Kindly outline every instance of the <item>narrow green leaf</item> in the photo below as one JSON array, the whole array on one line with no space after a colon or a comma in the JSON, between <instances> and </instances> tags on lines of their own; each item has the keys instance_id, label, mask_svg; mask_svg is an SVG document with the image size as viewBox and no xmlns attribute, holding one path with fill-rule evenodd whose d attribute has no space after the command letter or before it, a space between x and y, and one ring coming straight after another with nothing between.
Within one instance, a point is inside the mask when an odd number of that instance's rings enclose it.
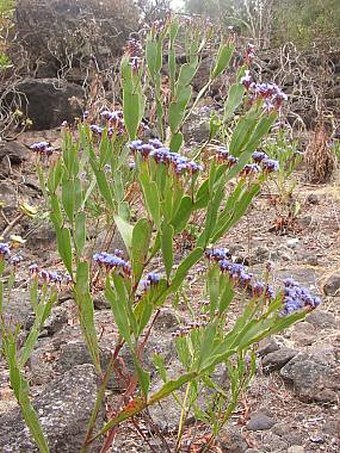
<instances>
[{"instance_id":1,"label":"narrow green leaf","mask_svg":"<svg viewBox=\"0 0 340 453\"><path fill-rule=\"evenodd\" d=\"M56 228L56 232L58 251L61 257L66 268L72 277L72 251L71 234L69 228L65 227L60 228Z\"/></svg>"},{"instance_id":2,"label":"narrow green leaf","mask_svg":"<svg viewBox=\"0 0 340 453\"><path fill-rule=\"evenodd\" d=\"M146 219L142 217L136 224L133 229L132 237L131 254L131 260L132 270L134 285L137 285L141 277L147 257L149 249L150 242L152 231L152 226L150 222Z\"/></svg>"},{"instance_id":3,"label":"narrow green leaf","mask_svg":"<svg viewBox=\"0 0 340 453\"><path fill-rule=\"evenodd\" d=\"M101 373L100 356L99 346L94 319L94 306L92 297L89 290L89 262L85 261L80 261L77 266L76 273L76 282L74 286L74 298L79 310L80 323L86 342L87 346L95 367L98 372Z\"/></svg>"},{"instance_id":4,"label":"narrow green leaf","mask_svg":"<svg viewBox=\"0 0 340 453\"><path fill-rule=\"evenodd\" d=\"M75 248L76 246L78 256L80 256L81 255L85 245L86 239L86 213L84 212L80 212L76 215L75 220L75 229L74 234Z\"/></svg>"},{"instance_id":5,"label":"narrow green leaf","mask_svg":"<svg viewBox=\"0 0 340 453\"><path fill-rule=\"evenodd\" d=\"M173 242L174 230L173 226L165 223L163 223L161 227L161 248L162 252L163 260L165 267L168 280L172 271L173 261Z\"/></svg>"},{"instance_id":6,"label":"narrow green leaf","mask_svg":"<svg viewBox=\"0 0 340 453\"><path fill-rule=\"evenodd\" d=\"M228 44L222 44L219 49L217 57L215 66L212 72L212 78L214 79L220 75L229 65L230 61L235 49L234 45L230 43L226 43Z\"/></svg>"},{"instance_id":7,"label":"narrow green leaf","mask_svg":"<svg viewBox=\"0 0 340 453\"><path fill-rule=\"evenodd\" d=\"M132 237L133 232L133 228L132 225L119 216L114 216L114 220L118 229L119 232L129 253L131 253Z\"/></svg>"}]
</instances>

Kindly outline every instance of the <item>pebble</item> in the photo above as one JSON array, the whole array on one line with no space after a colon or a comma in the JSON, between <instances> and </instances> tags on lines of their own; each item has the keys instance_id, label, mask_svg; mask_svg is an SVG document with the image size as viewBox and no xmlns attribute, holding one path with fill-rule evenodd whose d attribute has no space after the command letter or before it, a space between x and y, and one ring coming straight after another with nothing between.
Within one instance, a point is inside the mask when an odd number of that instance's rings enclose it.
<instances>
[{"instance_id":1,"label":"pebble","mask_svg":"<svg viewBox=\"0 0 340 453\"><path fill-rule=\"evenodd\" d=\"M275 425L276 421L270 416L262 412L255 412L251 417L246 426L248 430L254 430L252 431L263 430L267 430L271 428Z\"/></svg>"}]
</instances>

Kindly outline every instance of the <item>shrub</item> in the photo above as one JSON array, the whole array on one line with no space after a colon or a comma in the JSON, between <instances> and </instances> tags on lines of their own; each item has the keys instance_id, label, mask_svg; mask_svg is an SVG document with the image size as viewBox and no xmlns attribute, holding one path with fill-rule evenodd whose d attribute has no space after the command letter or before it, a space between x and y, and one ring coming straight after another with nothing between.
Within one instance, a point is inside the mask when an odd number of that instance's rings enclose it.
<instances>
[{"instance_id":1,"label":"shrub","mask_svg":"<svg viewBox=\"0 0 340 453\"><path fill-rule=\"evenodd\" d=\"M218 243L242 217L265 181L276 173L278 162L254 153L277 119L277 111L285 96L274 84L257 84L249 79L244 67L240 68L229 90L224 111L228 118L244 100L247 108L228 135L228 142L212 150L211 155L199 160L184 152L181 128L190 114L192 103L191 83L199 65L199 55L209 43L210 30L196 24L182 23L176 19L153 25L146 39L145 48L136 41L130 41L121 63L123 111L102 110L100 124L92 124L86 115L76 131L64 124L62 153L58 153L45 142L33 144L31 148L36 157L38 175L56 233L58 251L67 272L67 276L33 267L31 298L37 320L21 351L15 350L16 335L2 322L5 349L13 388L24 389L22 394L16 393L24 414L33 413L25 420L42 451L47 451L37 417L30 404L22 369L37 337L36 326L41 327L50 310L56 289L66 282L72 290L84 338L101 382L84 444L84 452L94 439L111 432L104 441L103 451L110 447L116 426L173 394L181 407L176 451L180 451L184 425L190 411L211 426L211 435L206 445L207 450L232 413L255 371L255 349L258 341L297 322L321 302L290 278L276 293L268 281L257 280L243 265L233 263L228 250L217 247ZM153 388L153 378L143 359L145 348L161 308L168 302L178 309L178 300L186 299L193 317L193 323L178 326L173 343L182 369L170 379L164 357L157 353L152 360L163 385L157 389ZM124 345L129 348L134 366L133 372L126 372L126 390L112 411L113 415L97 433L93 432L108 380L122 359L120 355ZM97 332L94 321L94 294L102 290L110 305L119 336L107 369L102 370ZM91 242L87 233L93 220L117 228L125 244L126 251L98 248L91 258L86 253ZM209 81L201 94L229 67L234 49L232 42L221 42L213 62ZM176 241L182 231L195 221L197 212L202 219L191 251L181 257L175 266ZM203 304L185 297L185 283L199 262L202 266ZM146 93L155 94L155 122L162 139L146 137L147 129L142 121L146 106ZM160 90L163 49L166 44L169 50L169 92ZM179 64L176 59L176 36L183 32L188 44L186 62ZM214 374L217 366L223 366L231 383L228 393L219 387ZM0 274L11 251L5 242L0 247ZM237 301L239 315L235 323L231 323L228 313ZM198 397L205 387L213 391L202 405ZM182 402L175 393L183 388L186 393ZM156 271L160 260L165 268L161 273Z\"/></svg>"}]
</instances>

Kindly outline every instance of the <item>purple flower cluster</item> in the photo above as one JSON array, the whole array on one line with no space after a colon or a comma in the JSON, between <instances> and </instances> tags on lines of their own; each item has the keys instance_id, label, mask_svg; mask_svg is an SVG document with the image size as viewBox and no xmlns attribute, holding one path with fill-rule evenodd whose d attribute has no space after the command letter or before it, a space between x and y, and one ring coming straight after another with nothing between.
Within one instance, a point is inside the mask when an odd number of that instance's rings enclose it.
<instances>
[{"instance_id":1,"label":"purple flower cluster","mask_svg":"<svg viewBox=\"0 0 340 453\"><path fill-rule=\"evenodd\" d=\"M274 297L274 291L271 285L255 280L253 274L246 271L245 266L231 261L231 255L228 249L221 248L206 249L205 255L209 260L218 263L219 268L223 273L228 275L232 282L240 288L249 290L253 297L264 297L270 299Z\"/></svg>"},{"instance_id":2,"label":"purple flower cluster","mask_svg":"<svg viewBox=\"0 0 340 453\"><path fill-rule=\"evenodd\" d=\"M2 259L9 257L11 253L10 251L9 244L7 243L0 243L0 260L4 260Z\"/></svg>"},{"instance_id":3,"label":"purple flower cluster","mask_svg":"<svg viewBox=\"0 0 340 453\"><path fill-rule=\"evenodd\" d=\"M157 273L152 272L147 274L146 279L141 280L140 284L143 291L147 291L150 287L157 285L160 281L161 278L159 274Z\"/></svg>"},{"instance_id":4,"label":"purple flower cluster","mask_svg":"<svg viewBox=\"0 0 340 453\"><path fill-rule=\"evenodd\" d=\"M271 173L279 170L279 162L275 160L268 158L267 154L261 150L257 150L259 151L255 151L252 155L252 158L256 166L257 165L258 167L258 163L262 168L262 170L266 173Z\"/></svg>"},{"instance_id":5,"label":"purple flower cluster","mask_svg":"<svg viewBox=\"0 0 340 453\"><path fill-rule=\"evenodd\" d=\"M304 308L314 309L320 305L321 301L319 297L312 295L308 289L299 285L293 278L288 278L283 281L284 286L283 309L281 313L282 317L288 315L296 311L298 311Z\"/></svg>"},{"instance_id":6,"label":"purple flower cluster","mask_svg":"<svg viewBox=\"0 0 340 453\"><path fill-rule=\"evenodd\" d=\"M111 254L104 252L97 253L93 255L93 260L96 262L108 272L108 271L121 269L125 275L129 276L131 273L131 267L129 263L122 258L124 252L117 249Z\"/></svg>"},{"instance_id":7,"label":"purple flower cluster","mask_svg":"<svg viewBox=\"0 0 340 453\"><path fill-rule=\"evenodd\" d=\"M286 94L274 83L257 83L253 81L250 71L246 71L245 75L241 78L241 82L247 90L250 98L253 102L259 99L264 99L264 106L265 110L269 112L273 110L278 110L281 106L288 98Z\"/></svg>"},{"instance_id":8,"label":"purple flower cluster","mask_svg":"<svg viewBox=\"0 0 340 453\"><path fill-rule=\"evenodd\" d=\"M11 257L9 261L11 265L12 264L15 267L20 264L23 260L23 259L22 255L15 255Z\"/></svg>"},{"instance_id":9,"label":"purple flower cluster","mask_svg":"<svg viewBox=\"0 0 340 453\"><path fill-rule=\"evenodd\" d=\"M190 160L186 157L172 151L166 147L157 139L152 139L145 143L141 140L135 140L131 142L129 146L131 151L135 154L140 154L145 159L153 158L158 164L165 164L177 174L189 173L194 174L200 171L203 171L203 166L195 162Z\"/></svg>"},{"instance_id":10,"label":"purple flower cluster","mask_svg":"<svg viewBox=\"0 0 340 453\"><path fill-rule=\"evenodd\" d=\"M44 283L63 284L69 284L72 280L71 276L67 273L62 273L54 271L50 271L43 269L40 270L39 266L35 263L31 265L28 267L30 273L33 278L40 278Z\"/></svg>"},{"instance_id":11,"label":"purple flower cluster","mask_svg":"<svg viewBox=\"0 0 340 453\"><path fill-rule=\"evenodd\" d=\"M224 147L220 146L222 147L218 147L216 151L217 161L221 163L227 163L229 168L230 168L237 164L238 160L238 158L230 154L228 150Z\"/></svg>"},{"instance_id":12,"label":"purple flower cluster","mask_svg":"<svg viewBox=\"0 0 340 453\"><path fill-rule=\"evenodd\" d=\"M49 157L55 152L55 149L47 142L43 141L41 142L37 142L31 145L30 148L31 150L39 155Z\"/></svg>"}]
</instances>

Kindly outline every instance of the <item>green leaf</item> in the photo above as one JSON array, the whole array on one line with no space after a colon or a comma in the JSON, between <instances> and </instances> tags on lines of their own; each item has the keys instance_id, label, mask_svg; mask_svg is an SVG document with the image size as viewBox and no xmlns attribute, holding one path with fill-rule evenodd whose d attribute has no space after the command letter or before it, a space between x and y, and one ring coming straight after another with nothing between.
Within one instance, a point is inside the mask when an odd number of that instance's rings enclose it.
<instances>
[{"instance_id":1,"label":"green leaf","mask_svg":"<svg viewBox=\"0 0 340 453\"><path fill-rule=\"evenodd\" d=\"M181 91L191 83L198 69L198 59L199 58L195 57L192 62L182 64L176 85L176 92L177 96L179 95Z\"/></svg>"},{"instance_id":2,"label":"green leaf","mask_svg":"<svg viewBox=\"0 0 340 453\"><path fill-rule=\"evenodd\" d=\"M86 342L87 346L95 367L98 372L101 373L100 356L99 347L96 329L94 319L94 308L93 301L89 289L89 262L85 261L80 261L77 266L76 273L76 282L74 286L74 298L79 310L80 323Z\"/></svg>"},{"instance_id":3,"label":"green leaf","mask_svg":"<svg viewBox=\"0 0 340 453\"><path fill-rule=\"evenodd\" d=\"M186 107L192 95L192 86L187 86L182 88L177 97L169 106L169 118L168 118L170 129L174 135L179 129L182 123L185 116Z\"/></svg>"},{"instance_id":4,"label":"green leaf","mask_svg":"<svg viewBox=\"0 0 340 453\"><path fill-rule=\"evenodd\" d=\"M236 84L231 85L230 89L229 87L228 97L225 103L224 108L224 121L228 121L242 102L245 90L244 86L240 83L236 83Z\"/></svg>"},{"instance_id":5,"label":"green leaf","mask_svg":"<svg viewBox=\"0 0 340 453\"><path fill-rule=\"evenodd\" d=\"M105 295L107 299L110 303L112 312L120 334L128 344L132 348L132 343L131 339L129 317L127 310L128 297L125 286L122 280L124 278L119 275L113 275L112 278L114 285L115 292L111 287L110 278L108 277L106 281Z\"/></svg>"},{"instance_id":6,"label":"green leaf","mask_svg":"<svg viewBox=\"0 0 340 453\"><path fill-rule=\"evenodd\" d=\"M186 277L188 272L193 266L196 262L200 260L204 253L204 249L200 247L197 247L184 259L178 268L176 272L169 288L169 292L172 293L176 292L180 287L182 283Z\"/></svg>"},{"instance_id":7,"label":"green leaf","mask_svg":"<svg viewBox=\"0 0 340 453\"><path fill-rule=\"evenodd\" d=\"M118 229L119 232L129 253L131 253L132 237L133 232L133 228L131 224L126 221L119 216L114 216L114 220Z\"/></svg>"},{"instance_id":8,"label":"green leaf","mask_svg":"<svg viewBox=\"0 0 340 453\"><path fill-rule=\"evenodd\" d=\"M62 201L63 207L67 215L70 222L73 223L74 214L75 200L75 193L74 180L69 180L71 181L67 181L63 182L62 187Z\"/></svg>"},{"instance_id":9,"label":"green leaf","mask_svg":"<svg viewBox=\"0 0 340 453\"><path fill-rule=\"evenodd\" d=\"M172 151L177 152L180 150L184 141L184 137L182 133L178 131L175 134L171 135L170 145L169 146Z\"/></svg>"},{"instance_id":10,"label":"green leaf","mask_svg":"<svg viewBox=\"0 0 340 453\"><path fill-rule=\"evenodd\" d=\"M163 260L165 267L168 280L172 271L173 261L173 242L174 230L173 226L165 223L163 223L161 227L161 248L162 252Z\"/></svg>"},{"instance_id":11,"label":"green leaf","mask_svg":"<svg viewBox=\"0 0 340 453\"><path fill-rule=\"evenodd\" d=\"M220 75L229 65L230 61L235 49L234 45L230 43L226 43L228 44L221 45L219 49L217 57L215 66L212 72L212 78L214 79Z\"/></svg>"},{"instance_id":12,"label":"green leaf","mask_svg":"<svg viewBox=\"0 0 340 453\"><path fill-rule=\"evenodd\" d=\"M150 372L144 370L140 364L136 360L136 369L140 386L145 399L147 398L149 389L150 387Z\"/></svg>"},{"instance_id":13,"label":"green leaf","mask_svg":"<svg viewBox=\"0 0 340 453\"><path fill-rule=\"evenodd\" d=\"M161 213L160 198L160 194L156 182L150 181L148 175L145 173L141 173L139 178L142 186L142 189L146 206L151 217L155 224L159 228L160 226L160 219Z\"/></svg>"},{"instance_id":14,"label":"green leaf","mask_svg":"<svg viewBox=\"0 0 340 453\"><path fill-rule=\"evenodd\" d=\"M144 268L148 253L152 231L152 226L148 220L142 217L136 224L133 229L132 237L131 252L131 261L134 285L137 285L141 277Z\"/></svg>"},{"instance_id":15,"label":"green leaf","mask_svg":"<svg viewBox=\"0 0 340 453\"><path fill-rule=\"evenodd\" d=\"M76 215L75 220L75 229L74 234L75 248L76 246L78 256L80 256L84 248L86 240L86 213L84 212L80 212Z\"/></svg>"},{"instance_id":16,"label":"green leaf","mask_svg":"<svg viewBox=\"0 0 340 453\"><path fill-rule=\"evenodd\" d=\"M72 251L71 234L69 228L65 227L60 228L56 228L56 232L58 251L61 257L66 268L71 276L73 275L72 266Z\"/></svg>"},{"instance_id":17,"label":"green leaf","mask_svg":"<svg viewBox=\"0 0 340 453\"><path fill-rule=\"evenodd\" d=\"M175 230L176 235L177 234L183 231L187 225L189 219L191 215L193 208L192 198L187 195L184 195L181 200L175 213L171 222Z\"/></svg>"}]
</instances>

